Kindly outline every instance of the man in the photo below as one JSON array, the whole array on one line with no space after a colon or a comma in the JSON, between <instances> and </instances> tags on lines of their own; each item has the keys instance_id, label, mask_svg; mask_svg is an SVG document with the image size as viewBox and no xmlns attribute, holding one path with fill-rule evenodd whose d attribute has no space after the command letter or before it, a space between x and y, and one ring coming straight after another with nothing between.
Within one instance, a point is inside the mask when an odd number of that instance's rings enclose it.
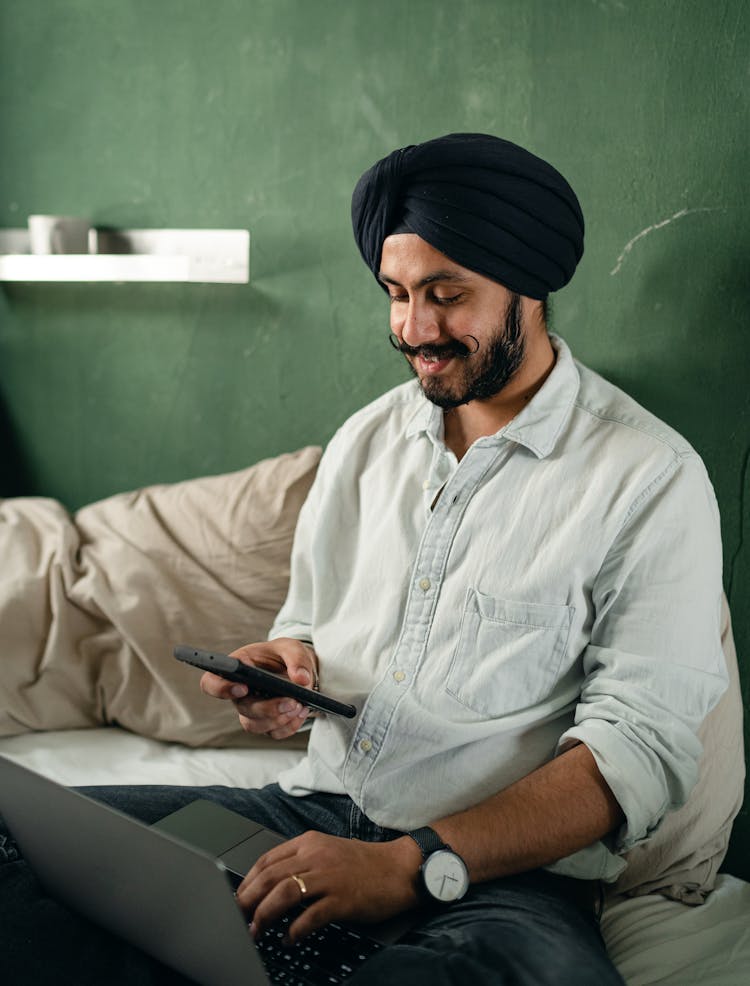
<instances>
[{"instance_id":1,"label":"man","mask_svg":"<svg viewBox=\"0 0 750 986\"><path fill-rule=\"evenodd\" d=\"M331 442L297 528L290 593L267 642L241 649L243 659L281 668L302 685L319 675L323 688L364 708L354 725L328 719L314 724L308 759L280 779L283 790L300 798L321 791L350 800L376 824L399 833L428 826L464 860L472 887L463 903L450 904L435 922L441 936L461 926L463 955L450 961L495 983L518 928L486 903L495 888L499 912L519 884L506 877L546 867L579 883L548 877L545 886L570 897L598 878L613 880L624 867L619 855L648 836L668 807L683 803L696 776L696 728L726 686L719 634L721 571L717 511L702 464L684 440L574 360L564 343L546 332L544 299L572 276L583 247L583 219L573 189L552 167L512 144L483 135L453 135L392 153L363 176L353 196L353 223L361 253L390 299L392 337L419 381L399 387L350 419ZM297 937L334 918L378 919L412 906L426 893L417 873L426 853L409 834L374 844L309 833L270 854L249 873L239 893L259 932L300 901L299 876L311 903L291 927ZM236 702L245 729L281 738L295 732L305 712L287 701L254 702L239 688L207 674L204 691ZM559 959L544 979L530 953L536 947L550 961L537 933L530 934L515 974L521 982L584 982L578 959L568 968L562 957L569 927L559 928ZM421 965L425 981L441 981L434 965L419 951L393 958L393 968ZM462 910L472 910L478 889L486 908L473 939ZM420 948L445 948L446 941L426 930Z\"/></svg>"},{"instance_id":2,"label":"man","mask_svg":"<svg viewBox=\"0 0 750 986\"><path fill-rule=\"evenodd\" d=\"M362 176L352 199L355 236L363 257L390 299L392 343L402 351L416 379L385 394L346 422L329 445L298 523L288 597L266 642L250 644L235 653L245 661L278 670L358 707L355 721L321 716L313 724L307 757L263 792L209 790L211 796L291 837L252 868L237 893L257 935L304 902L289 931L295 941L333 919L375 921L424 905L416 930L360 968L352 983L620 983L598 935L595 913L599 880L613 881L623 869L622 853L649 836L667 810L686 801L701 750L695 731L727 685L719 635L721 557L715 500L700 459L683 439L574 359L565 343L546 331L545 297L568 282L583 251L583 220L576 196L560 173L523 149L494 137L458 134L393 152ZM258 700L241 687L207 673L201 685L210 696L235 702L244 729L281 739L299 730L309 711L288 699ZM194 791L101 792L101 796L151 821L198 795Z\"/></svg>"}]
</instances>

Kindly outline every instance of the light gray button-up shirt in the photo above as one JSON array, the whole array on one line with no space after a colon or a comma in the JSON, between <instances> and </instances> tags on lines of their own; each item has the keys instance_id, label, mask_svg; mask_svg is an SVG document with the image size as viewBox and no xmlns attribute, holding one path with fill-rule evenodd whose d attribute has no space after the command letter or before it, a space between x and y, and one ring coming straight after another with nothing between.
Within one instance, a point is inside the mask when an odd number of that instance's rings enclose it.
<instances>
[{"instance_id":1,"label":"light gray button-up shirt","mask_svg":"<svg viewBox=\"0 0 750 986\"><path fill-rule=\"evenodd\" d=\"M319 657L321 690L358 707L354 721L328 716L313 723L307 758L280 776L281 787L294 794L322 791L348 794L375 823L402 830L419 827L490 797L579 740L588 746L627 818L619 832L553 865L556 871L584 878L615 879L624 865L618 855L649 836L667 810L682 805L695 781L701 749L695 730L727 686L720 640L721 556L718 510L701 459L684 439L613 386L575 361L564 341L553 336L557 365L530 403L503 430L475 441L459 463L443 442L443 412L424 398L416 380L395 388L347 420L329 444L297 525L289 594L269 636L292 636L312 642Z\"/></svg>"}]
</instances>

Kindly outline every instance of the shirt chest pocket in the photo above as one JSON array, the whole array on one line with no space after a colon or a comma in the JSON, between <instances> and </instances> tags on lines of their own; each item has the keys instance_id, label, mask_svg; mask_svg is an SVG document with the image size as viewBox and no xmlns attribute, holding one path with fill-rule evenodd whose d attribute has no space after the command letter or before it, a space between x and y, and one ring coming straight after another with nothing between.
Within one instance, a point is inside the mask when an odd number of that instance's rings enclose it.
<instances>
[{"instance_id":1,"label":"shirt chest pocket","mask_svg":"<svg viewBox=\"0 0 750 986\"><path fill-rule=\"evenodd\" d=\"M574 609L569 606L514 601L490 597L472 588L468 592L460 627L457 645L451 661L446 683L447 692L464 706L487 718L508 715L537 704L553 690L567 645Z\"/></svg>"}]
</instances>

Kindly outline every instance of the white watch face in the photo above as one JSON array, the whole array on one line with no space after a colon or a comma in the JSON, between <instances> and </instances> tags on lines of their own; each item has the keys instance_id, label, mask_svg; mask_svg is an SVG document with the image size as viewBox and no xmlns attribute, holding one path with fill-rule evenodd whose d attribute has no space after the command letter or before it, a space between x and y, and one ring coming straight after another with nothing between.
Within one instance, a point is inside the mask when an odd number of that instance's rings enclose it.
<instances>
[{"instance_id":1,"label":"white watch face","mask_svg":"<svg viewBox=\"0 0 750 986\"><path fill-rule=\"evenodd\" d=\"M444 902L457 900L464 896L469 885L468 874L465 865L459 856L452 852L445 850L438 850L430 855L422 867L422 874L425 887L432 897Z\"/></svg>"}]
</instances>

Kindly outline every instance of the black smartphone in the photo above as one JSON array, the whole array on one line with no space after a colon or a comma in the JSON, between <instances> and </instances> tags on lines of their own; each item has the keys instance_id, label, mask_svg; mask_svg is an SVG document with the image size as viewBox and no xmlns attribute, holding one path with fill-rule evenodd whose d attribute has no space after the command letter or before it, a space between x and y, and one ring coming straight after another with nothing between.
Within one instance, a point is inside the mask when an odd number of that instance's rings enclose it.
<instances>
[{"instance_id":1,"label":"black smartphone","mask_svg":"<svg viewBox=\"0 0 750 986\"><path fill-rule=\"evenodd\" d=\"M355 706L343 703L315 691L295 684L285 677L244 663L227 655L199 649L185 645L177 645L173 651L174 657L181 661L235 682L247 685L251 692L264 697L290 697L311 708L352 719L357 713Z\"/></svg>"}]
</instances>

